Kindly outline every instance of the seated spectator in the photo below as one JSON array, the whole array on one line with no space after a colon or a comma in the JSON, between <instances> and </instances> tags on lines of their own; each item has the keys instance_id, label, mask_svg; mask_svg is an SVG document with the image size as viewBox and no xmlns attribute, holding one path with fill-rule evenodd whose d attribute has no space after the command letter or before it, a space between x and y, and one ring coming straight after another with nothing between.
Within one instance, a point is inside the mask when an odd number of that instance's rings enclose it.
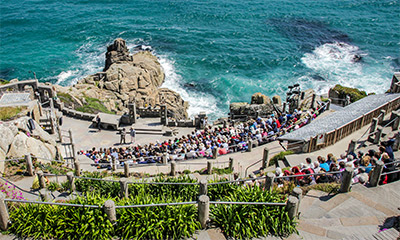
<instances>
[{"instance_id":1,"label":"seated spectator","mask_svg":"<svg viewBox=\"0 0 400 240\"><path fill-rule=\"evenodd\" d=\"M317 158L320 164L320 168L322 168L327 172L329 172L330 168L330 167L326 162L324 158L320 156L317 157L319 158Z\"/></svg>"}]
</instances>

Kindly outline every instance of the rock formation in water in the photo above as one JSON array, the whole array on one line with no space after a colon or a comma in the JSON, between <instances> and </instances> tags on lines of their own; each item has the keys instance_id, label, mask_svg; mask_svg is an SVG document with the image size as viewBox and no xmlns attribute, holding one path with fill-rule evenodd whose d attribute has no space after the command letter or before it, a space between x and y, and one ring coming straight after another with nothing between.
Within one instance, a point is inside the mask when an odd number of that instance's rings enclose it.
<instances>
[{"instance_id":1,"label":"rock formation in water","mask_svg":"<svg viewBox=\"0 0 400 240\"><path fill-rule=\"evenodd\" d=\"M55 86L57 91L61 92L60 97L66 104L76 109L96 100L105 107L108 111L120 114L128 112L127 105L130 101L135 101L137 107L150 106L155 107L165 104L172 115L175 119L183 119L187 118L188 103L184 101L178 93L166 88L160 88L164 81L165 77L163 70L156 56L148 51L141 51L131 56L124 39L117 39L107 49L105 67L103 71L86 77L71 87L67 87Z\"/></svg>"}]
</instances>

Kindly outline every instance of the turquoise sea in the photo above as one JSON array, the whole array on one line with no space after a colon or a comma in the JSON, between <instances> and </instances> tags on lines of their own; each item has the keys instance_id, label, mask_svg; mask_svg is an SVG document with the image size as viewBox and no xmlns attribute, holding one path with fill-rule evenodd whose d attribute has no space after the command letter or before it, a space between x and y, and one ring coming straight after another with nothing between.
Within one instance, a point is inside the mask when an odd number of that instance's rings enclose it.
<instances>
[{"instance_id":1,"label":"turquoise sea","mask_svg":"<svg viewBox=\"0 0 400 240\"><path fill-rule=\"evenodd\" d=\"M83 77L101 70L104 65L106 47L117 37L124 38L132 51L136 45L151 46L161 62L167 75L164 85L177 91L190 103L190 115L204 110L214 118L226 114L231 101L249 101L252 93L261 92L271 97L276 94L284 96L288 85L300 83L303 89L312 87L321 93L338 83L372 92L382 93L389 87L392 74L400 69L400 1L396 0L262 0L243 1L225 0L214 1L204 0L171 1L129 0L112 1L108 0L1 0L0 9L0 78L9 79L15 78L26 79L33 78L33 71L39 80L68 85L72 84ZM353 55L363 56L360 62L353 62Z\"/></svg>"}]
</instances>

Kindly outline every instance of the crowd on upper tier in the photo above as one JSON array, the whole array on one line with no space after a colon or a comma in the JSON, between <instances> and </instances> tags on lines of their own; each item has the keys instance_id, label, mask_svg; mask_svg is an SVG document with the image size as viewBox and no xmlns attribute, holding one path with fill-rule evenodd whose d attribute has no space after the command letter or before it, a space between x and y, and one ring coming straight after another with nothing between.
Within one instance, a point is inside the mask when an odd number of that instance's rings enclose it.
<instances>
[{"instance_id":1,"label":"crowd on upper tier","mask_svg":"<svg viewBox=\"0 0 400 240\"><path fill-rule=\"evenodd\" d=\"M325 110L323 106L321 109L311 109L308 111L300 111L296 110L292 113L279 114L277 117L273 113L266 118L259 118L233 125L227 125L215 127L207 126L202 130L196 130L185 136L178 138L155 142L143 145L139 144L130 144L129 146L104 148L96 149L94 146L91 150L79 151L78 154L83 154L90 158L100 167L108 167L114 157L117 164L141 164L162 162L163 153L167 153L170 161L174 160L176 161L204 157L209 158L213 156L213 149L216 149L217 155L222 155L233 152L248 150L248 140L253 140L253 144L260 145L276 139L276 137L286 132L292 131L305 125L314 119Z\"/></svg>"},{"instance_id":2,"label":"crowd on upper tier","mask_svg":"<svg viewBox=\"0 0 400 240\"><path fill-rule=\"evenodd\" d=\"M339 158L335 157L331 152L326 157L320 156L317 157L317 161L312 162L311 158L306 158L306 162L286 170L282 171L282 169L278 167L275 172L276 177L282 177L277 179L278 186L282 186L289 181L293 181L300 186L311 185L319 183L341 182L342 174L346 167L350 167L354 169L352 180L353 183L368 184L369 178L374 168L378 161L382 161L385 165L383 169L383 173L388 173L396 170L400 164L396 163L393 152L394 137L386 141L382 141L378 151L376 151L371 149L364 153L363 151L345 153L341 154ZM400 179L400 173L390 173L381 177L379 184L386 184ZM325 173L327 174L293 177L286 177L284 176L312 174L313 173Z\"/></svg>"}]
</instances>

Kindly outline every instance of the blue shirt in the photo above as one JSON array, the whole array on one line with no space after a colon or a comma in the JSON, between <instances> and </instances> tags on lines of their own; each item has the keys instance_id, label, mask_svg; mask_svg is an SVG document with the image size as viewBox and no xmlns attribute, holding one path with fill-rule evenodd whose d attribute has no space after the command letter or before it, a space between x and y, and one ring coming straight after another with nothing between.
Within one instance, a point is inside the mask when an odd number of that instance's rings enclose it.
<instances>
[{"instance_id":1,"label":"blue shirt","mask_svg":"<svg viewBox=\"0 0 400 240\"><path fill-rule=\"evenodd\" d=\"M324 169L328 172L329 170L329 166L326 162L321 164L320 163L320 167Z\"/></svg>"}]
</instances>

